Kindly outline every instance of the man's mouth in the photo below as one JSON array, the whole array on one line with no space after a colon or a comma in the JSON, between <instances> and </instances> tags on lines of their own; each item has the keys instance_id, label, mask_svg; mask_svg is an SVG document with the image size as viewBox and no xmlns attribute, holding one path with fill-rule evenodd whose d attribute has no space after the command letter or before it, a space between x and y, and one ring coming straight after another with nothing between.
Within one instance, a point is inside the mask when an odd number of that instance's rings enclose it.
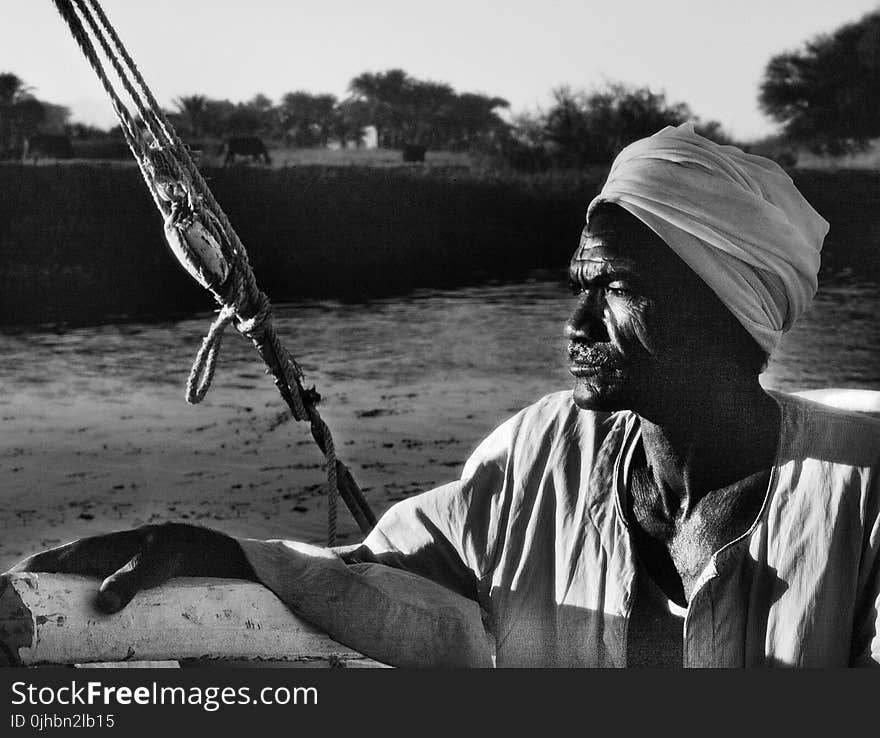
<instances>
[{"instance_id":1,"label":"man's mouth","mask_svg":"<svg viewBox=\"0 0 880 738\"><path fill-rule=\"evenodd\" d=\"M582 343L570 342L568 348L568 352L570 363L569 369L571 374L578 377L596 375L611 362L606 348L598 346L588 346Z\"/></svg>"}]
</instances>

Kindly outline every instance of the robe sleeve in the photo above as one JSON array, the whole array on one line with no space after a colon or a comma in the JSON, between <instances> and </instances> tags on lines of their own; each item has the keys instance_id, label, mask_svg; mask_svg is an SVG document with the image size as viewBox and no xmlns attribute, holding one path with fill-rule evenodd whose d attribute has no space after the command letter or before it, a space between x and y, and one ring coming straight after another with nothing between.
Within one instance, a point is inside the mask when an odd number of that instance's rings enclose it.
<instances>
[{"instance_id":1,"label":"robe sleeve","mask_svg":"<svg viewBox=\"0 0 880 738\"><path fill-rule=\"evenodd\" d=\"M459 480L400 502L387 511L361 545L330 549L289 541L238 540L258 578L294 611L337 640L378 661L397 666L491 666L494 662L494 641L485 624L489 618L487 585L509 488L508 458L516 417L499 428L483 442L468 461Z\"/></svg>"}]
</instances>

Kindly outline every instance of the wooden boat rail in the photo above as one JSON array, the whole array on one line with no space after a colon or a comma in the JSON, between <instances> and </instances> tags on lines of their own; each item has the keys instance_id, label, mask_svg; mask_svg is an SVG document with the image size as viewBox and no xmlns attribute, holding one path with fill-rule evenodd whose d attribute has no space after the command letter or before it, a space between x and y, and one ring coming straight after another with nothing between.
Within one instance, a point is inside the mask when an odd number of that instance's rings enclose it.
<instances>
[{"instance_id":1,"label":"wooden boat rail","mask_svg":"<svg viewBox=\"0 0 880 738\"><path fill-rule=\"evenodd\" d=\"M190 661L201 663L248 662L255 666L270 662L311 668L384 666L336 642L291 612L278 598L262 585L236 580L214 579L175 579L163 586L139 593L125 609L111 616L98 612L94 603L98 581L81 576L35 573L0 575L0 666L120 664Z\"/></svg>"}]
</instances>

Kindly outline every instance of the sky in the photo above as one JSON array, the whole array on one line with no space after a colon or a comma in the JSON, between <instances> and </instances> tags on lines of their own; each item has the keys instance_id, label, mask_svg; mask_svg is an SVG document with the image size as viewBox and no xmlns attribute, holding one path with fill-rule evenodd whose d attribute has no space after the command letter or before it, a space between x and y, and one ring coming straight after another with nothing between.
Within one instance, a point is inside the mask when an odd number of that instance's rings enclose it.
<instances>
[{"instance_id":1,"label":"sky","mask_svg":"<svg viewBox=\"0 0 880 738\"><path fill-rule=\"evenodd\" d=\"M426 3L415 0L250 0L241 3L228 0L103 0L103 7L162 105L170 107L175 96L197 94L240 101L261 92L276 100L289 91L329 92L343 98L349 80L361 72L401 67L414 77L449 83L459 92L474 91L507 98L515 112L549 107L552 89L562 85L588 90L607 82L623 82L666 93L669 102L686 102L701 119L716 119L738 139L752 139L772 133L776 125L759 111L757 91L766 63L774 54L799 48L806 40L857 19L880 6L877 0L467 0ZM0 0L0 71L11 71L22 77L40 99L70 107L75 120L105 127L116 123L109 103L50 0Z\"/></svg>"}]
</instances>

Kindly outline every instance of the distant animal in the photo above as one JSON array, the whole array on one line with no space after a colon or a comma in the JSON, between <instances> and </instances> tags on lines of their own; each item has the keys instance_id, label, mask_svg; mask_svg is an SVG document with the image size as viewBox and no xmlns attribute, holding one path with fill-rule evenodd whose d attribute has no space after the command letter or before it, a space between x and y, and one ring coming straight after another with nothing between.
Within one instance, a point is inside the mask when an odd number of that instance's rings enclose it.
<instances>
[{"instance_id":1,"label":"distant animal","mask_svg":"<svg viewBox=\"0 0 880 738\"><path fill-rule=\"evenodd\" d=\"M35 134L26 141L22 158L24 162L32 158L35 165L40 158L65 159L71 159L74 154L72 145L69 137L65 135L49 134Z\"/></svg>"},{"instance_id":2,"label":"distant animal","mask_svg":"<svg viewBox=\"0 0 880 738\"><path fill-rule=\"evenodd\" d=\"M425 162L426 147L418 145L405 145L402 152L403 162Z\"/></svg>"},{"instance_id":3,"label":"distant animal","mask_svg":"<svg viewBox=\"0 0 880 738\"><path fill-rule=\"evenodd\" d=\"M261 139L257 137L234 137L227 140L225 144L226 155L224 161L224 167L234 162L236 157L241 156L249 157L254 161L258 162L261 160L268 166L271 162L268 151L265 145Z\"/></svg>"}]
</instances>

